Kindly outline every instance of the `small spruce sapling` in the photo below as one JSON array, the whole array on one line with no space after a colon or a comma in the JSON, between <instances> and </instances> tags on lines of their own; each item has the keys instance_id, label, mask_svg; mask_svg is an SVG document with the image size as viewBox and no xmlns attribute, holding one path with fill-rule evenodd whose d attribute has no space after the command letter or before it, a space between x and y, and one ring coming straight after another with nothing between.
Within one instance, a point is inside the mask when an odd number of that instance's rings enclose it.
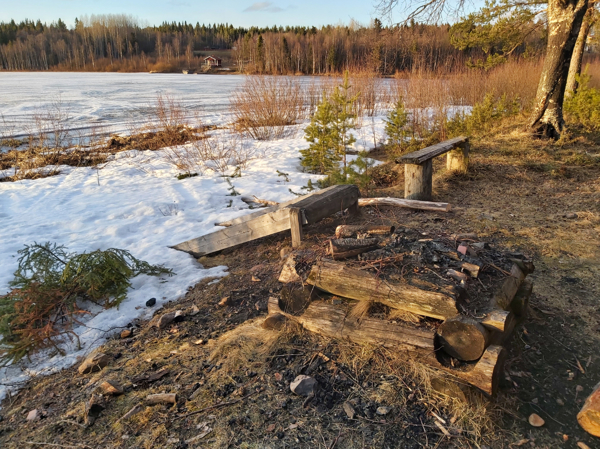
<instances>
[{"instance_id":1,"label":"small spruce sapling","mask_svg":"<svg viewBox=\"0 0 600 449\"><path fill-rule=\"evenodd\" d=\"M385 123L385 131L388 137L388 144L390 147L391 153L393 156L397 155L401 152L409 133L407 129L408 119L409 115L405 108L404 102L400 99L396 103L394 108L389 113L386 119L384 119Z\"/></svg>"},{"instance_id":2,"label":"small spruce sapling","mask_svg":"<svg viewBox=\"0 0 600 449\"><path fill-rule=\"evenodd\" d=\"M302 166L313 172L330 175L336 178L344 178L347 170L347 161L346 156L348 147L357 140L349 131L356 128L356 116L354 112L354 105L359 95L350 96L349 72L345 72L343 83L337 87L329 98L324 95L322 100L313 116L309 125L305 130L305 138L311 144L307 150L300 150ZM339 165L342 161L341 170Z\"/></svg>"}]
</instances>

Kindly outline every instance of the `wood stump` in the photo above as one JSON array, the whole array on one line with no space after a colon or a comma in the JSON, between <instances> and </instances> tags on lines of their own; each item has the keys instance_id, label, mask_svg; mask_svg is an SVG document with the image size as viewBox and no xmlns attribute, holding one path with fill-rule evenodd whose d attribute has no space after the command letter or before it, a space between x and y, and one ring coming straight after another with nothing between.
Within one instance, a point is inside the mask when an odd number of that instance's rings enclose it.
<instances>
[{"instance_id":1,"label":"wood stump","mask_svg":"<svg viewBox=\"0 0 600 449\"><path fill-rule=\"evenodd\" d=\"M405 199L428 201L432 200L432 175L433 171L432 160L430 159L421 164L405 164L405 191L404 195Z\"/></svg>"}]
</instances>

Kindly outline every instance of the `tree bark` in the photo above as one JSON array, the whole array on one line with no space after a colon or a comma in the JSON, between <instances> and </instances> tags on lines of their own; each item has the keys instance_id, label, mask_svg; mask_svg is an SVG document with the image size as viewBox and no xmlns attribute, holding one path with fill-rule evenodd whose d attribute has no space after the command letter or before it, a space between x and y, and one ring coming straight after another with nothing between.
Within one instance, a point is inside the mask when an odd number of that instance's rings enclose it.
<instances>
[{"instance_id":1,"label":"tree bark","mask_svg":"<svg viewBox=\"0 0 600 449\"><path fill-rule=\"evenodd\" d=\"M577 78L581 73L583 55L585 50L586 42L593 22L594 6L592 3L588 8L588 10L584 17L581 27L574 49L569 69L565 92L565 98L569 98L573 96L578 86Z\"/></svg>"},{"instance_id":2,"label":"tree bark","mask_svg":"<svg viewBox=\"0 0 600 449\"><path fill-rule=\"evenodd\" d=\"M588 5L588 0L548 0L548 38L547 51L542 72L537 91L534 110L530 123L530 129L535 135L545 138L558 139L564 129L563 104L565 90L569 68L574 49Z\"/></svg>"},{"instance_id":3,"label":"tree bark","mask_svg":"<svg viewBox=\"0 0 600 449\"><path fill-rule=\"evenodd\" d=\"M393 308L408 311L420 315L442 320L459 315L459 308L464 301L463 297L456 291L437 292L424 290L404 283L385 281L368 272L348 267L344 263L322 260L313 266L306 282L322 290L332 294L352 299L378 302Z\"/></svg>"}]
</instances>

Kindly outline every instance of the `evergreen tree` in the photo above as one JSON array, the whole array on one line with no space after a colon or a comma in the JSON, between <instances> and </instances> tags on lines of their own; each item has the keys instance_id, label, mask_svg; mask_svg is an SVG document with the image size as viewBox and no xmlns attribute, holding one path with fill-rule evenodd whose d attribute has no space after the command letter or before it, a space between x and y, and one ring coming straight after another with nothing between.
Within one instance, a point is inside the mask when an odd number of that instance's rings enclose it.
<instances>
[{"instance_id":1,"label":"evergreen tree","mask_svg":"<svg viewBox=\"0 0 600 449\"><path fill-rule=\"evenodd\" d=\"M301 156L301 165L311 172L315 172L323 174L330 174L338 169L337 165L340 159L338 154L335 150L334 135L332 129L334 118L334 107L327 97L323 94L323 98L305 131L305 138L310 144L309 148L305 150L300 150Z\"/></svg>"},{"instance_id":2,"label":"evergreen tree","mask_svg":"<svg viewBox=\"0 0 600 449\"><path fill-rule=\"evenodd\" d=\"M336 175L346 179L347 175L347 162L346 155L348 147L357 140L349 131L356 128L356 116L353 110L358 95L351 96L348 72L345 72L343 84L336 87L330 98L324 97L309 125L305 130L307 141L311 143L307 150L301 150L302 158L302 165L310 170L329 175ZM339 162L342 162L342 168L339 167Z\"/></svg>"},{"instance_id":3,"label":"evergreen tree","mask_svg":"<svg viewBox=\"0 0 600 449\"><path fill-rule=\"evenodd\" d=\"M391 147L392 153L400 152L408 133L406 126L408 122L408 113L405 108L403 101L400 98L397 102L394 108L389 113L386 119L384 119L385 123L385 130L388 137L388 143Z\"/></svg>"},{"instance_id":4,"label":"evergreen tree","mask_svg":"<svg viewBox=\"0 0 600 449\"><path fill-rule=\"evenodd\" d=\"M332 129L333 133L333 140L335 147L335 151L343 162L343 173L346 173L347 166L346 153L349 146L356 142L355 138L349 131L356 128L356 115L354 112L354 106L359 94L352 97L350 93L349 74L346 70L342 85L336 87L332 95L330 100L334 107L334 117Z\"/></svg>"}]
</instances>

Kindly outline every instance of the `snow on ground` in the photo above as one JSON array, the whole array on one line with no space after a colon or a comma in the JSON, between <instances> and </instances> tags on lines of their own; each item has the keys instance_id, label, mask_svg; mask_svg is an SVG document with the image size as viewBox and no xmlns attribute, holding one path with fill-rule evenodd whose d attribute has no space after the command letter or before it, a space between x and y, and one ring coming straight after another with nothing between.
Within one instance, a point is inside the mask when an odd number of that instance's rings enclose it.
<instances>
[{"instance_id":1,"label":"snow on ground","mask_svg":"<svg viewBox=\"0 0 600 449\"><path fill-rule=\"evenodd\" d=\"M172 245L218 230L215 224L251 212L240 196L231 196L227 179L209 169L199 170L200 176L179 180L175 177L182 172L169 161L172 148L159 151L134 151L118 153L102 169L62 167L60 175L42 179L0 184L0 253L4 257L0 269L0 295L5 293L17 267L17 251L29 243L51 241L66 246L70 252L79 252L113 248L127 249L136 257L154 264L164 264L177 274L171 277L140 276L134 279L126 300L118 308L99 310L81 326L75 329L83 346L79 350L73 341L63 344L66 357L47 352L35 355L30 362L25 362L0 370L0 399L32 376L50 373L72 365L135 318L148 318L163 303L180 298L188 287L207 277L221 277L227 275L227 267L203 268L191 255L168 248ZM319 177L301 172L299 162L299 150L309 146L303 137L302 125L292 127L293 135L287 138L268 142L246 141L244 145L256 154L242 171L242 177L229 179L241 195L253 195L280 202L295 198L294 192L302 193L310 178L314 183ZM118 100L119 88L113 98L100 75L86 74L90 80L80 93L94 88L105 93L91 103L79 104L72 90L73 103L69 105L82 122L97 114L99 120L104 120L103 114L112 111L119 119L109 118L111 126L118 128L125 115L118 104L133 100L140 87ZM355 150L368 149L383 138L383 120L379 116L356 132ZM36 96L29 91L21 104L10 95L8 111L15 117L26 116ZM213 109L211 119L222 125L227 123L227 115ZM144 303L151 297L158 299L155 307L147 308ZM220 129L216 134L225 139L229 131ZM238 83L229 81L237 77L218 77L231 85ZM276 171L289 174L289 183ZM69 83L57 77L56 83ZM25 120L19 118L21 130ZM69 78L73 74L60 74Z\"/></svg>"}]
</instances>

